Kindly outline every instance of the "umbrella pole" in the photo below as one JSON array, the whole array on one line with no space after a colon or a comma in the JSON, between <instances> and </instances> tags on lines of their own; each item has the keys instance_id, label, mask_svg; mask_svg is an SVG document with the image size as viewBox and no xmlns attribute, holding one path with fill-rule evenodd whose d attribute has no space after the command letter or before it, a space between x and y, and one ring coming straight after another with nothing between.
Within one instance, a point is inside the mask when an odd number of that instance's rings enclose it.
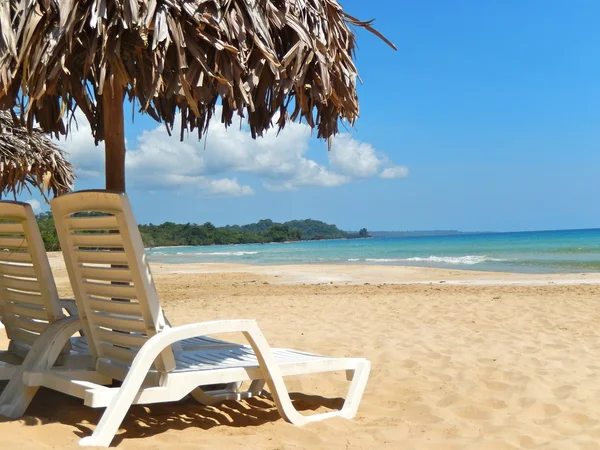
<instances>
[{"instance_id":1,"label":"umbrella pole","mask_svg":"<svg viewBox=\"0 0 600 450\"><path fill-rule=\"evenodd\" d=\"M124 91L123 87L107 81L104 86L103 97L103 117L105 148L105 171L106 189L125 192L125 144L123 107ZM127 268L127 265L120 265L112 264L110 268ZM127 282L111 281L111 284L128 284ZM124 299L114 298L112 300L123 301L128 301ZM112 233L120 233L115 230L111 230ZM116 331L125 333L124 331L115 330Z\"/></svg>"},{"instance_id":2,"label":"umbrella pole","mask_svg":"<svg viewBox=\"0 0 600 450\"><path fill-rule=\"evenodd\" d=\"M105 146L105 165L106 189L125 192L125 154L126 150L125 145L123 106L124 92L124 88L116 83L107 82L104 87L103 98L103 115Z\"/></svg>"}]
</instances>

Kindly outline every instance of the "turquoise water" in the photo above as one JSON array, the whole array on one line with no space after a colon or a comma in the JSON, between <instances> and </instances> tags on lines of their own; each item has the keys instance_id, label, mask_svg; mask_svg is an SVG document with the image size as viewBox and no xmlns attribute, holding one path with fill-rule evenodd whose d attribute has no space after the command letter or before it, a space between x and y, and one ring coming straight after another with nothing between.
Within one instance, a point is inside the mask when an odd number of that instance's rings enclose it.
<instances>
[{"instance_id":1,"label":"turquoise water","mask_svg":"<svg viewBox=\"0 0 600 450\"><path fill-rule=\"evenodd\" d=\"M221 246L156 248L148 250L149 260L164 263L186 263L209 262L267 265L294 264L363 264L398 265L529 273L569 273L600 272L600 229L472 234L400 238L381 238L300 242L275 244L254 244Z\"/></svg>"}]
</instances>

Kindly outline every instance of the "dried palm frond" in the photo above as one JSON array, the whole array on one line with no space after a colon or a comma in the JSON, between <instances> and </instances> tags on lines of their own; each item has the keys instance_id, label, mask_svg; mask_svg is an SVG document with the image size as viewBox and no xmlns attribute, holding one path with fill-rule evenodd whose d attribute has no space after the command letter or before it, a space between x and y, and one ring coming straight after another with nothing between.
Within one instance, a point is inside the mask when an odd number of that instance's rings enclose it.
<instances>
[{"instance_id":1,"label":"dried palm frond","mask_svg":"<svg viewBox=\"0 0 600 450\"><path fill-rule=\"evenodd\" d=\"M352 125L360 113L356 89L357 70L353 62L355 38L350 26L364 27L394 46L371 27L371 22L362 22L346 14L336 0L7 0L0 2L0 107L9 108L21 103L28 128L37 121L45 132L65 133L64 112L72 113L78 105L90 122L96 142L104 138L102 95L107 82L124 87L127 96L154 118L172 129L177 111L181 111L181 131L198 129L199 138L205 133L216 105L222 103L221 121L228 127L235 113L247 119L253 138L272 126L272 119L279 113L276 126L281 130L288 121L303 120L318 131L318 138L329 138L338 131L338 119L345 119Z\"/></svg>"},{"instance_id":2,"label":"dried palm frond","mask_svg":"<svg viewBox=\"0 0 600 450\"><path fill-rule=\"evenodd\" d=\"M55 196L68 192L72 190L75 177L72 166L65 158L64 152L58 148L39 130L34 130L31 134L21 126L15 125L12 115L6 111L0 111L0 197L11 194L15 197L25 189L30 192L30 186L37 188L45 199L45 194L50 192Z\"/></svg>"}]
</instances>

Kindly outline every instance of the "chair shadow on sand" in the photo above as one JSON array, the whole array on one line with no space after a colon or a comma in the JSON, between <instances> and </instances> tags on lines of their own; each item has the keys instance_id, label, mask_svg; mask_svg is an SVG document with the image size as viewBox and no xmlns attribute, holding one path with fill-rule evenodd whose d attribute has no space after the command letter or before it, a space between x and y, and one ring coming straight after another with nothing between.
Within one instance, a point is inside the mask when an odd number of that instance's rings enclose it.
<instances>
[{"instance_id":1,"label":"chair shadow on sand","mask_svg":"<svg viewBox=\"0 0 600 450\"><path fill-rule=\"evenodd\" d=\"M178 402L147 405L135 405L131 407L111 445L115 446L124 440L155 436L169 430L183 430L191 427L207 430L220 426L236 427L255 427L282 419L270 394L264 392L262 396L240 401L229 401L213 406L205 406L188 397ZM24 416L19 419L10 419L0 416L0 423L20 421L26 425L34 426L52 423L59 423L77 428L76 435L80 438L91 435L105 408L90 408L83 405L81 400L49 389L41 388ZM342 409L344 398L326 398L321 396L291 393L290 396L296 409L302 413ZM6 385L4 381L0 386L0 393Z\"/></svg>"}]
</instances>

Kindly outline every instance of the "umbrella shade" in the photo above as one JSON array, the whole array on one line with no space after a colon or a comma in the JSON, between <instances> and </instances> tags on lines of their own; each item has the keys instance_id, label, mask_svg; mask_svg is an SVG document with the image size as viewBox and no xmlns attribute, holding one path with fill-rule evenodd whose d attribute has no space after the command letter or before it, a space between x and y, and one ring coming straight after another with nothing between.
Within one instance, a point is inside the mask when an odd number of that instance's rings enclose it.
<instances>
[{"instance_id":1,"label":"umbrella shade","mask_svg":"<svg viewBox=\"0 0 600 450\"><path fill-rule=\"evenodd\" d=\"M121 122L124 95L136 102L140 109L172 129L177 112L181 112L181 139L185 131L197 129L199 136L206 132L217 103L222 103L221 121L228 127L236 114L247 119L253 138L272 126L272 120L278 113L277 128L282 129L289 120L303 120L317 131L318 138L329 138L338 132L338 119L345 119L352 125L360 112L356 90L357 70L353 62L355 38L350 26L363 27L385 39L366 22L362 22L346 14L336 0L10 0L0 5L0 107L8 108L20 103L29 129L36 120L45 132L67 133L62 117L79 107L89 120L96 142L106 139L107 167L123 171L125 149Z\"/></svg>"},{"instance_id":2,"label":"umbrella shade","mask_svg":"<svg viewBox=\"0 0 600 450\"><path fill-rule=\"evenodd\" d=\"M0 111L0 197L11 194L15 197L25 189L30 191L30 187L38 189L45 198L45 193L51 193L55 196L71 191L75 177L72 166L65 158L65 154L44 135L38 130L34 130L29 134L26 129L15 125L11 114L6 111Z\"/></svg>"},{"instance_id":3,"label":"umbrella shade","mask_svg":"<svg viewBox=\"0 0 600 450\"><path fill-rule=\"evenodd\" d=\"M288 119L304 118L309 125L318 128L318 137L328 138L336 132L338 118L347 118L352 124L358 116L358 101L355 88L357 70L352 60L356 39L348 25L361 26L374 31L368 22L361 22L346 14L335 0L69 0L10 0L0 11L2 24L14 23L11 30L2 27L0 50L10 55L0 59L0 81L6 90L16 81L11 92L14 98L21 86L29 97L28 120L31 125L33 114L45 131L62 132L61 113L77 104L90 119L97 140L103 139L102 104L96 101L103 93L107 79L125 88L129 97L137 99L141 108L172 128L177 109L182 111L181 127L205 131L219 97L223 100L222 122L231 125L233 113L246 114L253 136L267 129L276 112L281 111L278 126L283 127Z\"/></svg>"}]
</instances>

